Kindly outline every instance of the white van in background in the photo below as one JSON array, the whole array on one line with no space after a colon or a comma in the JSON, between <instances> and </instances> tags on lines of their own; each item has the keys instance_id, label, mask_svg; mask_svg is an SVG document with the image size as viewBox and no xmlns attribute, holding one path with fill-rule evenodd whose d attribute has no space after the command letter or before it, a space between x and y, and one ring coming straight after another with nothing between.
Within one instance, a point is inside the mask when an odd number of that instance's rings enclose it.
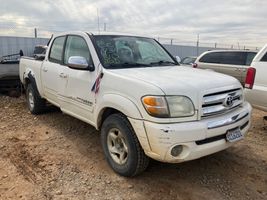
<instances>
[{"instance_id":1,"label":"white van in background","mask_svg":"<svg viewBox=\"0 0 267 200\"><path fill-rule=\"evenodd\" d=\"M253 106L262 110L267 111L267 43L258 53L254 58L251 64L252 68L256 68L256 75L253 90L245 90L245 97Z\"/></svg>"},{"instance_id":2,"label":"white van in background","mask_svg":"<svg viewBox=\"0 0 267 200\"><path fill-rule=\"evenodd\" d=\"M210 70L229 75L234 77L240 81L244 88L252 89L254 84L254 80L256 72L251 63L257 53L256 51L246 50L214 50L210 51L206 51L198 57L193 65L194 68L205 69Z\"/></svg>"}]
</instances>

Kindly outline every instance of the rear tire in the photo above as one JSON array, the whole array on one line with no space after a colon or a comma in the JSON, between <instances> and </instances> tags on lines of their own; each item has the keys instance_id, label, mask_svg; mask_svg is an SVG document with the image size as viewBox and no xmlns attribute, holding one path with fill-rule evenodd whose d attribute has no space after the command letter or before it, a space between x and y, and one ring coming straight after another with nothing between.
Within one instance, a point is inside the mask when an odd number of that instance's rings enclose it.
<instances>
[{"instance_id":1,"label":"rear tire","mask_svg":"<svg viewBox=\"0 0 267 200\"><path fill-rule=\"evenodd\" d=\"M26 97L28 108L32 114L36 114L34 115L40 114L44 112L46 108L46 103L45 99L41 98L38 91L34 88L32 84L28 84L26 91Z\"/></svg>"},{"instance_id":2,"label":"rear tire","mask_svg":"<svg viewBox=\"0 0 267 200\"><path fill-rule=\"evenodd\" d=\"M101 141L105 156L109 164L113 170L117 173L122 176L128 177L132 177L137 175L144 171L147 167L149 163L149 158L145 154L131 125L125 116L121 114L112 114L105 120L102 126L101 131Z\"/></svg>"}]
</instances>

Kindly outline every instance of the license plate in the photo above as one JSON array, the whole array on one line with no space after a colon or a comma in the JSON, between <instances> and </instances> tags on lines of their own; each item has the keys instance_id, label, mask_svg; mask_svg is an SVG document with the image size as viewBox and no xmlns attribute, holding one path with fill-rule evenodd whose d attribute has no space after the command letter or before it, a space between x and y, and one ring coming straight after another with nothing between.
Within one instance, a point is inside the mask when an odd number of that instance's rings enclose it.
<instances>
[{"instance_id":1,"label":"license plate","mask_svg":"<svg viewBox=\"0 0 267 200\"><path fill-rule=\"evenodd\" d=\"M235 142L244 138L244 137L240 129L239 128L237 129L228 131L226 135L226 140L230 142Z\"/></svg>"}]
</instances>

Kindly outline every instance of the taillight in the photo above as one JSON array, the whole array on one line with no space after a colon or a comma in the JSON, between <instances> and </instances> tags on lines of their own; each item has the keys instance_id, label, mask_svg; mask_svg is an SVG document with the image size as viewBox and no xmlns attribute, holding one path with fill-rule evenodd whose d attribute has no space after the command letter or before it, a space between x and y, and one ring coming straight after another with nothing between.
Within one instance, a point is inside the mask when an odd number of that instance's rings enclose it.
<instances>
[{"instance_id":1,"label":"taillight","mask_svg":"<svg viewBox=\"0 0 267 200\"><path fill-rule=\"evenodd\" d=\"M192 66L193 68L197 68L198 66L198 64L197 63L193 63Z\"/></svg>"},{"instance_id":2,"label":"taillight","mask_svg":"<svg viewBox=\"0 0 267 200\"><path fill-rule=\"evenodd\" d=\"M248 67L247 74L245 84L245 88L252 89L254 84L256 72L256 69L252 67L250 67L249 69Z\"/></svg>"}]
</instances>

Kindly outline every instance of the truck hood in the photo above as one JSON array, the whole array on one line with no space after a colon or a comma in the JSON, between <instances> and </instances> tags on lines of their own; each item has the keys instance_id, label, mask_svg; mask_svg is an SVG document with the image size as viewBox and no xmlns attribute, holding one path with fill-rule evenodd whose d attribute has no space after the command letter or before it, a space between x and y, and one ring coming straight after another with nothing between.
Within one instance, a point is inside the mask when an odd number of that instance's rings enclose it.
<instances>
[{"instance_id":1,"label":"truck hood","mask_svg":"<svg viewBox=\"0 0 267 200\"><path fill-rule=\"evenodd\" d=\"M232 87L241 87L239 81L232 77L222 74L216 73L216 72L198 69L181 66L166 66L162 67L158 67L136 68L132 68L116 70L112 70L113 73L126 77L137 79L151 84L158 87L167 95L188 95L192 96L192 92L196 94L201 92L206 91L212 90L216 88L224 88L228 86Z\"/></svg>"}]
</instances>

